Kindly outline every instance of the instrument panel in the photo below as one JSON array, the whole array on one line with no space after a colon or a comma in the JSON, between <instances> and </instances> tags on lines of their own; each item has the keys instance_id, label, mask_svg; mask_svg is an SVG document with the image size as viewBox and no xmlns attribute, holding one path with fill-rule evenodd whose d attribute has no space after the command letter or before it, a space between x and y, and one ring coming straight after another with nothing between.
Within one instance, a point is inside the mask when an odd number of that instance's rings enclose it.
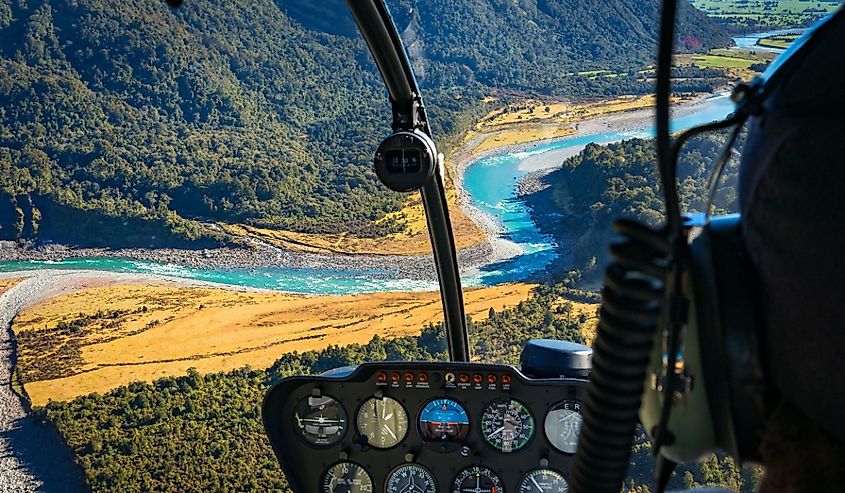
<instances>
[{"instance_id":1,"label":"instrument panel","mask_svg":"<svg viewBox=\"0 0 845 493\"><path fill-rule=\"evenodd\" d=\"M293 491L300 493L567 493L568 481L581 423L581 403L586 396L586 380L576 378L530 379L511 366L468 363L414 362L367 363L325 376L295 376L282 381L269 390L262 409L266 432Z\"/></svg>"}]
</instances>

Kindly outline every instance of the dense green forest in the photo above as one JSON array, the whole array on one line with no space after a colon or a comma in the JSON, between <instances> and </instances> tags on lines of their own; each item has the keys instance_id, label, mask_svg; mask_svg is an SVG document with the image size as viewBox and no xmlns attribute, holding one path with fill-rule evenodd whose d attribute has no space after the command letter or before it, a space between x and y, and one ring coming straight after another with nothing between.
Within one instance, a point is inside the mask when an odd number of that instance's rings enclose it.
<instances>
[{"instance_id":1,"label":"dense green forest","mask_svg":"<svg viewBox=\"0 0 845 493\"><path fill-rule=\"evenodd\" d=\"M605 269L607 248L612 238L611 223L616 217L627 217L654 226L664 219L663 194L658 182L654 141L650 139L633 139L607 145L590 144L579 154L564 161L561 167L542 178L546 188L526 198L532 209L532 215L542 231L557 238L561 245L571 245L570 257L565 256L549 270L566 272L573 267L580 271L586 281L594 280ZM693 138L685 145L680 155L678 172L679 192L683 211L702 212L706 205L706 180L723 149L727 137L722 133L712 133ZM725 168L715 196L713 214L738 212L737 192L738 164L734 158ZM742 133L734 148L741 149L745 137Z\"/></svg>"},{"instance_id":2,"label":"dense green forest","mask_svg":"<svg viewBox=\"0 0 845 493\"><path fill-rule=\"evenodd\" d=\"M286 483L263 431L260 413L261 400L268 387L283 377L295 374L314 374L342 366L380 360L445 360L445 331L439 326L429 326L418 336L386 340L375 336L367 345L331 346L319 351L285 354L268 370L244 369L224 374L203 375L191 370L186 376L164 378L151 383L133 383L102 395L94 394L66 402L51 403L38 411L42 418L54 424L67 441L93 490L115 492L170 491L280 491L286 489ZM488 319L470 325L472 351L476 358L483 361L516 364L525 341L532 338L550 338L582 342L582 319L570 316L562 297L596 300L595 296L560 285L539 287L531 298L510 309L491 313ZM672 483L674 487L715 484L750 493L756 485L759 472L755 469L737 470L729 459L714 457L703 464L682 468ZM636 447L631 469L631 491L649 491L643 486L651 483L654 462L642 435Z\"/></svg>"},{"instance_id":3,"label":"dense green forest","mask_svg":"<svg viewBox=\"0 0 845 493\"><path fill-rule=\"evenodd\" d=\"M0 13L0 237L107 246L209 245L221 241L199 225L203 221L227 221L313 232L351 231L369 237L397 229L395 222L371 223L400 205L401 197L380 187L370 167L370 153L387 128L388 108L378 74L341 0L322 2L238 1L191 0L174 12L158 0L1 0ZM485 94L589 96L649 92L653 83L638 71L650 63L655 42L657 1L520 0L390 0L390 4L415 61L438 135L456 135L480 114ZM728 43L728 37L706 17L683 2L680 38L685 49L700 50ZM717 72L686 76L679 89L709 90L724 81ZM577 72L609 68L617 77L592 79Z\"/></svg>"}]
</instances>

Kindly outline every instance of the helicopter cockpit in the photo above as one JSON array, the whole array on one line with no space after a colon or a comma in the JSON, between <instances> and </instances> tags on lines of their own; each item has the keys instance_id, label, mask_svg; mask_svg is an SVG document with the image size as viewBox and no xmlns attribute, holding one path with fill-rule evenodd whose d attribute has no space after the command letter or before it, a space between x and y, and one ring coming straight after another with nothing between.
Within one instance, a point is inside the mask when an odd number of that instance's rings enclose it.
<instances>
[{"instance_id":1,"label":"helicopter cockpit","mask_svg":"<svg viewBox=\"0 0 845 493\"><path fill-rule=\"evenodd\" d=\"M607 271L598 339L593 347L548 340L529 341L521 356L521 368L470 362L463 302L443 184L442 161L432 137L423 100L402 42L382 0L347 2L378 66L390 95L393 133L375 150L374 167L385 186L400 192L421 191L440 282L451 362L370 363L334 370L318 377L291 377L274 386L265 397L263 415L266 431L294 491L313 493L410 493L547 493L620 491L636 425L641 422L656 443L658 491L663 491L675 465L720 447L741 460L753 459L762 419L761 404L765 383L757 353L756 313L740 309L751 305L752 279L739 237L737 216L709 219L684 216L678 204L675 167L679 150L688 138L705 131L733 128L732 136L711 178L711 194L743 122L760 114L763 101L777 84L782 67L814 37L810 32L753 84L739 86L731 96L738 108L728 119L685 132L672 141L669 130L670 72L676 1L664 1L657 81L657 140L659 165L666 195L667 225L656 231L625 220L615 224L622 241L610 249L615 262ZM723 411L733 419L713 418Z\"/></svg>"}]
</instances>

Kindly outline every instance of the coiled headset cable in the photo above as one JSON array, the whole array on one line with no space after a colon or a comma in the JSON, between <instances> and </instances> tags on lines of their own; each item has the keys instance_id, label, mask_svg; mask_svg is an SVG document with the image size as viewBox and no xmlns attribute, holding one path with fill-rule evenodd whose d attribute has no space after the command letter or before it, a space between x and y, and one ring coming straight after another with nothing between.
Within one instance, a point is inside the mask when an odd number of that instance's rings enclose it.
<instances>
[{"instance_id":1,"label":"coiled headset cable","mask_svg":"<svg viewBox=\"0 0 845 493\"><path fill-rule=\"evenodd\" d=\"M676 465L658 453L661 446L674 440L666 429L676 388L676 366L688 303L681 289L688 250L688 230L684 227L677 187L677 164L681 149L690 138L703 133L735 127L708 180L708 198L705 211L709 218L716 186L743 124L749 116L757 111L755 95L760 92L758 85L738 86L731 97L741 109L725 120L687 130L672 143L670 131L671 68L677 0L664 0L661 15L661 31L658 50L656 96L656 140L657 160L668 221L662 229L656 229L625 219L614 221L613 229L622 239L610 247L611 264L607 267L585 414L572 476L572 486L575 493L618 493L623 483L629 464L648 365L660 319L666 321L664 337L666 380L663 384L663 400L659 424L651 433L654 438L653 452L657 457L657 492L663 492Z\"/></svg>"}]
</instances>

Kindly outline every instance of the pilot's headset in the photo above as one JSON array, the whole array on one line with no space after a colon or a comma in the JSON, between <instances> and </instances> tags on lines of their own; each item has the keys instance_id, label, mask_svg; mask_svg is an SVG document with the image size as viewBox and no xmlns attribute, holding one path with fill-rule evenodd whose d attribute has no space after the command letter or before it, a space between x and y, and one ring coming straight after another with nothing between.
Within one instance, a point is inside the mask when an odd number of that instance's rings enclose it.
<instances>
[{"instance_id":1,"label":"pilot's headset","mask_svg":"<svg viewBox=\"0 0 845 493\"><path fill-rule=\"evenodd\" d=\"M727 120L687 131L671 142L669 131L670 62L674 35L675 0L666 0L663 5L657 81L657 153L663 189L666 196L667 222L659 231L629 220L616 220L614 230L623 239L610 247L611 264L606 271L600 320L594 348L593 367L571 487L575 493L619 493L629 465L631 447L638 421L650 436L658 459L657 490L663 492L676 464L697 461L720 448L740 462L759 460L759 448L771 397L761 319L760 289L743 240L740 215L709 218L715 186L740 130L749 117L755 126L763 125L781 87L809 76L805 68L811 63L829 67L831 63L845 64L845 50L840 49L845 30L845 10L828 17L804 34L753 83L739 86L731 96L738 108ZM733 128L724 151L708 181L709 199L704 217L695 220L680 213L676 184L676 162L683 143L701 132ZM819 80L805 80L800 86L809 102L814 91L825 85ZM778 142L762 142L773 148L768 157L774 155Z\"/></svg>"}]
</instances>

